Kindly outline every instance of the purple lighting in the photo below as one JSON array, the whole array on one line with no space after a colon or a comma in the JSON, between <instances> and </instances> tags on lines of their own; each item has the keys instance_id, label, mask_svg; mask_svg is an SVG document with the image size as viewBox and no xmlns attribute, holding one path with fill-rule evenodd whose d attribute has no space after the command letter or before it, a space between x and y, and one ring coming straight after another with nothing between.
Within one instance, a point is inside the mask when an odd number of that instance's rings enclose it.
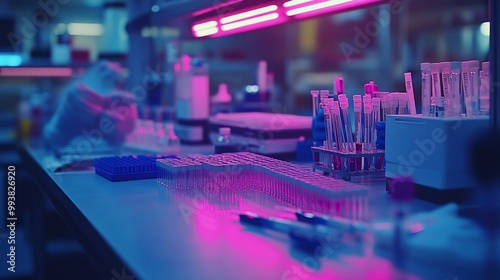
<instances>
[{"instance_id":1,"label":"purple lighting","mask_svg":"<svg viewBox=\"0 0 500 280\"><path fill-rule=\"evenodd\" d=\"M225 15L222 18L218 17L207 19L193 24L192 29L193 36L198 37L218 37L248 31L289 21L293 18L300 19L336 11L358 9L373 4L387 2L387 0L293 0L289 1L287 0L280 4L253 7L249 9L239 11L231 14Z\"/></svg>"}]
</instances>

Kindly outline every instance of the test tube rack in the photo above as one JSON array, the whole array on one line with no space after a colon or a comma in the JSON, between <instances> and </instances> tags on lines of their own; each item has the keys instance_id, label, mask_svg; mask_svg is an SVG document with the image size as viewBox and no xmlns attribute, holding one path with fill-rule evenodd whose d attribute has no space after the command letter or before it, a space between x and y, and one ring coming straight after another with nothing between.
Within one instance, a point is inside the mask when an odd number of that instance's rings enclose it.
<instances>
[{"instance_id":1,"label":"test tube rack","mask_svg":"<svg viewBox=\"0 0 500 280\"><path fill-rule=\"evenodd\" d=\"M162 156L158 157L154 156L114 156L112 157L106 157L98 158L94 160L95 173L113 182L118 181L124 181L146 179L153 179L157 177L157 168L155 163L156 159L173 158L177 156Z\"/></svg>"},{"instance_id":2,"label":"test tube rack","mask_svg":"<svg viewBox=\"0 0 500 280\"><path fill-rule=\"evenodd\" d=\"M351 193L366 190L366 187L325 176L314 172L308 167L247 152L240 152L236 153L226 153L207 156L198 156L173 159L158 159L156 163L158 170L158 182L166 187L179 190L198 189L210 192L221 192L239 190L250 190L263 192L281 199L288 193L292 195L296 192L306 190L328 196Z\"/></svg>"},{"instance_id":3,"label":"test tube rack","mask_svg":"<svg viewBox=\"0 0 500 280\"><path fill-rule=\"evenodd\" d=\"M321 146L319 147L311 147L313 155L313 171L319 170L336 176L348 181L352 179L352 177L365 176L385 176L385 151L383 150L376 149L372 151L348 152L338 151Z\"/></svg>"}]
</instances>

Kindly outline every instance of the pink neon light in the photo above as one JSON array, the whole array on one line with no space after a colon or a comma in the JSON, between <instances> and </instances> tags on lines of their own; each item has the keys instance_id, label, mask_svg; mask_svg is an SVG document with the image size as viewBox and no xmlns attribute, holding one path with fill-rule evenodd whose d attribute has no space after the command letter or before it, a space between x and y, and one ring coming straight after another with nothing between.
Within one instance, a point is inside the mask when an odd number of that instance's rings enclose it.
<instances>
[{"instance_id":1,"label":"pink neon light","mask_svg":"<svg viewBox=\"0 0 500 280\"><path fill-rule=\"evenodd\" d=\"M219 29L216 27L212 27L214 28L205 29L200 31L196 31L194 34L195 37L203 37L211 35L218 33Z\"/></svg>"},{"instance_id":2,"label":"pink neon light","mask_svg":"<svg viewBox=\"0 0 500 280\"><path fill-rule=\"evenodd\" d=\"M199 31L206 29L215 27L217 26L217 22L214 20L211 21L197 24L196 24L192 26L192 30L196 32Z\"/></svg>"},{"instance_id":3,"label":"pink neon light","mask_svg":"<svg viewBox=\"0 0 500 280\"><path fill-rule=\"evenodd\" d=\"M282 5L285 7L290 7L305 3L313 1L314 0L294 0L286 2Z\"/></svg>"},{"instance_id":4,"label":"pink neon light","mask_svg":"<svg viewBox=\"0 0 500 280\"><path fill-rule=\"evenodd\" d=\"M264 14L270 12L275 11L278 9L277 5L272 5L264 7L237 14L222 18L220 21L221 24L225 24L252 17L258 15Z\"/></svg>"},{"instance_id":5,"label":"pink neon light","mask_svg":"<svg viewBox=\"0 0 500 280\"><path fill-rule=\"evenodd\" d=\"M73 76L73 69L68 67L53 67L55 68L49 67L17 67L13 68L7 67L5 68L0 68L0 76L21 77L68 77Z\"/></svg>"},{"instance_id":6,"label":"pink neon light","mask_svg":"<svg viewBox=\"0 0 500 280\"><path fill-rule=\"evenodd\" d=\"M291 16L319 10L346 3L351 2L353 1L351 0L328 0L330 1L325 1L323 2L310 5L301 7L299 8L288 10L285 15Z\"/></svg>"},{"instance_id":7,"label":"pink neon light","mask_svg":"<svg viewBox=\"0 0 500 280\"><path fill-rule=\"evenodd\" d=\"M273 13L271 14L265 15L257 17L228 24L222 26L221 29L224 31L232 30L235 29L256 24L270 21L275 20L279 18L279 14L277 13Z\"/></svg>"}]
</instances>

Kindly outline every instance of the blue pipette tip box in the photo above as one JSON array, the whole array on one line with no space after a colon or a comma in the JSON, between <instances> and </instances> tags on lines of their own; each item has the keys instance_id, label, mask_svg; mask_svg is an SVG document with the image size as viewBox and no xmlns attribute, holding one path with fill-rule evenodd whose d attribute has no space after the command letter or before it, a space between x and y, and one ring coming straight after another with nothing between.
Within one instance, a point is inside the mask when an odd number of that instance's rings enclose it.
<instances>
[{"instance_id":1,"label":"blue pipette tip box","mask_svg":"<svg viewBox=\"0 0 500 280\"><path fill-rule=\"evenodd\" d=\"M114 157L106 157L95 159L94 163L95 173L113 182L118 181L124 181L157 178L157 174L156 159L177 158L176 156L116 156Z\"/></svg>"}]
</instances>

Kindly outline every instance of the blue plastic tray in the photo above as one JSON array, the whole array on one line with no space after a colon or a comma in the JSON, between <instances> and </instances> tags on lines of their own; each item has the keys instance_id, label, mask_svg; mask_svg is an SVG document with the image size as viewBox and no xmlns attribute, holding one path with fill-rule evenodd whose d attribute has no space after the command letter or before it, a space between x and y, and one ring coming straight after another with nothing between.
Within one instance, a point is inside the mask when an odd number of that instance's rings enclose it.
<instances>
[{"instance_id":1,"label":"blue plastic tray","mask_svg":"<svg viewBox=\"0 0 500 280\"><path fill-rule=\"evenodd\" d=\"M125 156L121 157L118 156L114 157L106 157L95 159L94 163L95 173L111 181L122 181L157 178L157 172L156 161L157 159L176 158L176 156L161 156L157 157L153 156Z\"/></svg>"}]
</instances>

